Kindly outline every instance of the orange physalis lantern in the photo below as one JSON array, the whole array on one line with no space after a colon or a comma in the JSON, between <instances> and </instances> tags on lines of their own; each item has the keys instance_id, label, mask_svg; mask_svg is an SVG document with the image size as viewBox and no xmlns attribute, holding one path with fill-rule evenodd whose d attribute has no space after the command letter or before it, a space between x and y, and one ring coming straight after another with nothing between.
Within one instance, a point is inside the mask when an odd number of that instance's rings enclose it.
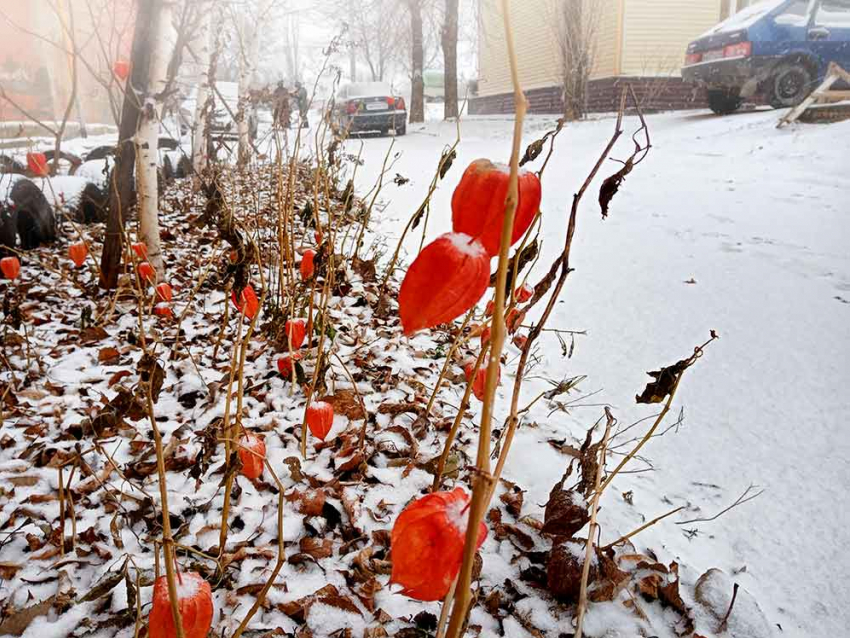
<instances>
[{"instance_id":1,"label":"orange physalis lantern","mask_svg":"<svg viewBox=\"0 0 850 638\"><path fill-rule=\"evenodd\" d=\"M293 350L299 349L302 345L307 331L305 321L302 319L297 319L293 320L288 320L285 324L285 332Z\"/></svg>"},{"instance_id":2,"label":"orange physalis lantern","mask_svg":"<svg viewBox=\"0 0 850 638\"><path fill-rule=\"evenodd\" d=\"M237 263L239 258L238 251L234 249L231 249L228 254L228 256L230 263L235 264Z\"/></svg>"},{"instance_id":3,"label":"orange physalis lantern","mask_svg":"<svg viewBox=\"0 0 850 638\"><path fill-rule=\"evenodd\" d=\"M507 314L505 318L506 325L509 333L513 333L520 327L523 316L517 308L512 308Z\"/></svg>"},{"instance_id":4,"label":"orange physalis lantern","mask_svg":"<svg viewBox=\"0 0 850 638\"><path fill-rule=\"evenodd\" d=\"M449 233L443 235L424 248L410 266L401 287L398 298L400 315L404 333L409 335L421 329L428 328L454 320L478 302L488 287L490 276L489 266L490 258L479 242L462 233Z\"/></svg>"},{"instance_id":5,"label":"orange physalis lantern","mask_svg":"<svg viewBox=\"0 0 850 638\"><path fill-rule=\"evenodd\" d=\"M299 361L302 358L300 353L295 352L291 357L288 355L282 357L277 360L277 367L279 372L284 379L289 379L293 372L295 362Z\"/></svg>"},{"instance_id":6,"label":"orange physalis lantern","mask_svg":"<svg viewBox=\"0 0 850 638\"><path fill-rule=\"evenodd\" d=\"M162 302L155 305L153 309L154 314L161 317L171 317L173 314L171 307L166 303Z\"/></svg>"},{"instance_id":7,"label":"orange physalis lantern","mask_svg":"<svg viewBox=\"0 0 850 638\"><path fill-rule=\"evenodd\" d=\"M513 344L520 349L524 349L528 339L528 337L524 335L516 335L513 339Z\"/></svg>"},{"instance_id":8,"label":"orange physalis lantern","mask_svg":"<svg viewBox=\"0 0 850 638\"><path fill-rule=\"evenodd\" d=\"M145 243L141 242L136 242L131 245L132 249L137 256L141 260L147 260L147 247Z\"/></svg>"},{"instance_id":9,"label":"orange physalis lantern","mask_svg":"<svg viewBox=\"0 0 850 638\"><path fill-rule=\"evenodd\" d=\"M213 605L210 585L196 572L178 573L177 589L178 605L185 638L206 638L211 625L213 614ZM161 576L154 583L153 605L149 617L148 638L175 638L177 634L171 610L166 576Z\"/></svg>"},{"instance_id":10,"label":"orange physalis lantern","mask_svg":"<svg viewBox=\"0 0 850 638\"><path fill-rule=\"evenodd\" d=\"M311 249L308 249L303 252L302 259L300 266L300 272L303 280L307 280L313 277L314 271L315 270L314 265L315 251Z\"/></svg>"},{"instance_id":11,"label":"orange physalis lantern","mask_svg":"<svg viewBox=\"0 0 850 638\"><path fill-rule=\"evenodd\" d=\"M155 289L156 295L159 300L165 302L170 302L173 297L173 290L169 283L164 282L157 285Z\"/></svg>"},{"instance_id":12,"label":"orange physalis lantern","mask_svg":"<svg viewBox=\"0 0 850 638\"><path fill-rule=\"evenodd\" d=\"M20 263L17 257L6 257L1 259L0 260L0 270L6 278L13 280L19 276L20 272Z\"/></svg>"},{"instance_id":13,"label":"orange physalis lantern","mask_svg":"<svg viewBox=\"0 0 850 638\"><path fill-rule=\"evenodd\" d=\"M149 262L145 261L138 265L138 273L143 282L150 283L154 281L156 276L155 270Z\"/></svg>"},{"instance_id":14,"label":"orange physalis lantern","mask_svg":"<svg viewBox=\"0 0 850 638\"><path fill-rule=\"evenodd\" d=\"M486 378L489 356L481 365L477 371L475 371L475 361L468 361L464 367L464 372L468 382L471 378L474 371L475 377L472 384L472 391L476 398L483 402L485 394ZM500 382L501 370L499 367L497 379L497 384Z\"/></svg>"},{"instance_id":15,"label":"orange physalis lantern","mask_svg":"<svg viewBox=\"0 0 850 638\"><path fill-rule=\"evenodd\" d=\"M510 171L508 166L494 164L488 159L479 159L472 162L464 173L452 196L452 213L453 231L463 233L478 239L491 257L499 253ZM518 178L518 200L510 243L514 244L525 234L539 209L542 191L540 181L535 174L521 169Z\"/></svg>"},{"instance_id":16,"label":"orange physalis lantern","mask_svg":"<svg viewBox=\"0 0 850 638\"><path fill-rule=\"evenodd\" d=\"M37 176L42 177L46 177L49 173L46 155L43 153L32 152L34 153L27 153L27 165L29 170Z\"/></svg>"},{"instance_id":17,"label":"orange physalis lantern","mask_svg":"<svg viewBox=\"0 0 850 638\"><path fill-rule=\"evenodd\" d=\"M78 268L83 265L88 254L88 248L84 242L78 242L69 246L68 253L70 258Z\"/></svg>"},{"instance_id":18,"label":"orange physalis lantern","mask_svg":"<svg viewBox=\"0 0 850 638\"><path fill-rule=\"evenodd\" d=\"M490 340L491 334L491 329L489 325L487 325L480 334L480 342L482 347L487 344Z\"/></svg>"},{"instance_id":19,"label":"orange physalis lantern","mask_svg":"<svg viewBox=\"0 0 850 638\"><path fill-rule=\"evenodd\" d=\"M235 289L231 294L232 301L236 307L240 312L244 312L245 316L252 320L259 308L259 301L252 286L249 284L242 289L238 299Z\"/></svg>"},{"instance_id":20,"label":"orange physalis lantern","mask_svg":"<svg viewBox=\"0 0 850 638\"><path fill-rule=\"evenodd\" d=\"M488 317L492 316L494 312L494 301L492 300L487 303L485 310L485 316Z\"/></svg>"},{"instance_id":21,"label":"orange physalis lantern","mask_svg":"<svg viewBox=\"0 0 850 638\"><path fill-rule=\"evenodd\" d=\"M239 441L239 457L242 464L241 474L249 479L254 480L258 478L262 475L264 467L264 462L266 455L266 447L263 439L255 435L246 433Z\"/></svg>"},{"instance_id":22,"label":"orange physalis lantern","mask_svg":"<svg viewBox=\"0 0 850 638\"><path fill-rule=\"evenodd\" d=\"M323 235L321 231L320 230L316 230L314 234L314 238L317 245L322 243Z\"/></svg>"},{"instance_id":23,"label":"orange physalis lantern","mask_svg":"<svg viewBox=\"0 0 850 638\"><path fill-rule=\"evenodd\" d=\"M524 303L530 300L534 294L535 290L534 287L527 283L525 283L515 290L515 298L518 303Z\"/></svg>"},{"instance_id":24,"label":"orange physalis lantern","mask_svg":"<svg viewBox=\"0 0 850 638\"><path fill-rule=\"evenodd\" d=\"M321 440L324 441L333 424L334 411L332 405L323 401L312 402L307 408L306 413L306 422L312 434Z\"/></svg>"},{"instance_id":25,"label":"orange physalis lantern","mask_svg":"<svg viewBox=\"0 0 850 638\"><path fill-rule=\"evenodd\" d=\"M113 65L113 71L116 77L118 77L121 81L126 80L130 73L130 63L125 60L116 60Z\"/></svg>"},{"instance_id":26,"label":"orange physalis lantern","mask_svg":"<svg viewBox=\"0 0 850 638\"><path fill-rule=\"evenodd\" d=\"M403 594L422 601L436 601L444 598L462 563L468 517L470 498L463 489L459 487L450 492L436 492L420 498L407 506L396 520L391 534L392 570L390 582L401 585ZM480 548L487 536L487 527L481 522L476 546Z\"/></svg>"}]
</instances>

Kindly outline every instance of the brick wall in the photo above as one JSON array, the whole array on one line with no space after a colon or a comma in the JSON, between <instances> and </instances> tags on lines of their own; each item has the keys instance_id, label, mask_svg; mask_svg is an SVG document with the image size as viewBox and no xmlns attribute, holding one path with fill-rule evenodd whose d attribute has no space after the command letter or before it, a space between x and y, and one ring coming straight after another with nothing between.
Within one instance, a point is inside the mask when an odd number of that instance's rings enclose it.
<instances>
[{"instance_id":1,"label":"brick wall","mask_svg":"<svg viewBox=\"0 0 850 638\"><path fill-rule=\"evenodd\" d=\"M614 77L590 81L588 89L588 112L609 112L617 110L620 92L625 83L631 83L642 108L647 112L707 108L705 91L684 82L680 78L658 77L619 78ZM560 86L553 86L526 91L526 95L529 102L529 113L558 114L563 113L563 103ZM512 93L489 96L470 98L469 113L481 115L514 113L514 101Z\"/></svg>"}]
</instances>

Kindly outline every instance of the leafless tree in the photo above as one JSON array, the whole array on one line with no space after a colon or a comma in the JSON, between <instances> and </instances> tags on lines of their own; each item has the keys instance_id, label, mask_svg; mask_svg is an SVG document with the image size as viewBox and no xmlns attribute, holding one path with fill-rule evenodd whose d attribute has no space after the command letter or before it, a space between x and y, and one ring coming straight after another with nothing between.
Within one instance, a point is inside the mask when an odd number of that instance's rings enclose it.
<instances>
[{"instance_id":1,"label":"leafless tree","mask_svg":"<svg viewBox=\"0 0 850 638\"><path fill-rule=\"evenodd\" d=\"M557 38L560 56L561 79L564 102L564 115L566 120L576 120L583 117L587 108L587 88L595 57L599 18L599 4L593 1L581 0L558 0L556 20L557 28Z\"/></svg>"},{"instance_id":2,"label":"leafless tree","mask_svg":"<svg viewBox=\"0 0 850 638\"><path fill-rule=\"evenodd\" d=\"M445 16L441 36L444 61L444 119L458 117L457 70L458 24L458 0L445 0Z\"/></svg>"},{"instance_id":3,"label":"leafless tree","mask_svg":"<svg viewBox=\"0 0 850 638\"><path fill-rule=\"evenodd\" d=\"M407 0L408 9L410 14L411 52L411 98L409 110L409 121L413 123L424 122L424 60L422 8L423 0Z\"/></svg>"}]
</instances>

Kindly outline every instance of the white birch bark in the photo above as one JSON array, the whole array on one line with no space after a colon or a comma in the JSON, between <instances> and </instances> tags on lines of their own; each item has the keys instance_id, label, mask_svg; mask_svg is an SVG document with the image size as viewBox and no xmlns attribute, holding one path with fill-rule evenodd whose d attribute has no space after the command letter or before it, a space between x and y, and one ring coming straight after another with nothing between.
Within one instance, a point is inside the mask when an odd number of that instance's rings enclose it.
<instances>
[{"instance_id":1,"label":"white birch bark","mask_svg":"<svg viewBox=\"0 0 850 638\"><path fill-rule=\"evenodd\" d=\"M197 63L199 67L198 82L193 123L192 150L192 162L195 173L200 176L208 164L208 150L206 146L207 137L206 132L206 111L207 101L211 91L211 87L209 75L212 44L212 38L211 19L212 15L211 6L207 5L202 8L203 13L199 27L198 38Z\"/></svg>"},{"instance_id":2,"label":"white birch bark","mask_svg":"<svg viewBox=\"0 0 850 638\"><path fill-rule=\"evenodd\" d=\"M249 118L250 106L248 97L256 66L259 53L259 45L261 25L271 7L271 2L267 0L256 0L253 7L253 11L246 9L242 14L239 35L241 41L240 52L239 94L237 118L237 128L239 140L238 147L238 154L240 163L247 161L253 148L250 137L250 125Z\"/></svg>"},{"instance_id":3,"label":"white birch bark","mask_svg":"<svg viewBox=\"0 0 850 638\"><path fill-rule=\"evenodd\" d=\"M164 275L164 267L160 242L158 216L158 140L163 103L162 96L167 84L168 65L176 40L176 34L172 26L172 15L174 2L170 0L161 0L158 12L153 16L154 23L149 74L149 90L142 106L141 117L135 140L136 146L136 176L139 211L139 238L146 244L149 261L156 271L159 279Z\"/></svg>"}]
</instances>

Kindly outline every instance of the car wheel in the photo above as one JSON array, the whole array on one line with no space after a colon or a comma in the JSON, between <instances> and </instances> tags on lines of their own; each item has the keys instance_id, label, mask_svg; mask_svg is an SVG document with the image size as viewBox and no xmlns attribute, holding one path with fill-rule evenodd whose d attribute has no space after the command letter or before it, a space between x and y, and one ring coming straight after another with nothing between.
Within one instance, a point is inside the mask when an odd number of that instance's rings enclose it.
<instances>
[{"instance_id":1,"label":"car wheel","mask_svg":"<svg viewBox=\"0 0 850 638\"><path fill-rule=\"evenodd\" d=\"M743 101L735 90L708 90L708 104L710 109L717 115L724 115L732 113L740 107Z\"/></svg>"},{"instance_id":2,"label":"car wheel","mask_svg":"<svg viewBox=\"0 0 850 638\"><path fill-rule=\"evenodd\" d=\"M813 86L813 76L811 71L804 65L800 63L784 63L778 67L773 77L769 103L775 108L783 108L797 106L809 94Z\"/></svg>"},{"instance_id":3,"label":"car wheel","mask_svg":"<svg viewBox=\"0 0 850 638\"><path fill-rule=\"evenodd\" d=\"M406 133L406 123L404 123L399 126L395 128L395 132L396 136L404 136Z\"/></svg>"}]
</instances>

